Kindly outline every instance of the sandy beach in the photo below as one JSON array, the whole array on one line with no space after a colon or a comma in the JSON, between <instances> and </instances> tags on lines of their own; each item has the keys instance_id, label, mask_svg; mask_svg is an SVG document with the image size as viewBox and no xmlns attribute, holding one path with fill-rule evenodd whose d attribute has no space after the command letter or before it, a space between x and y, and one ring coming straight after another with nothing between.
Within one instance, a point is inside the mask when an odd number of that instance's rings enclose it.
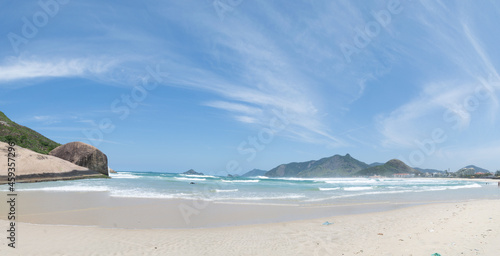
<instances>
[{"instance_id":1,"label":"sandy beach","mask_svg":"<svg viewBox=\"0 0 500 256\"><path fill-rule=\"evenodd\" d=\"M324 218L271 223L209 228L156 229L150 228L107 228L100 226L87 226L17 223L17 240L15 250L7 246L8 240L3 238L0 245L0 255L429 255L436 253L443 255L496 255L500 249L500 200L475 200L462 202L426 204L379 212L340 215ZM35 216L44 216L38 219L58 219L60 224L73 222L64 218L73 217L78 215L66 215L37 206L38 213L34 212L18 217L27 219L32 215L31 222L37 223ZM81 215L82 224L90 224L84 213L96 204L90 204L73 211ZM136 216L135 220L148 220L150 215L157 221L158 214L147 214L153 209L148 209ZM3 216L0 225L5 230L9 224ZM127 211L126 205L121 208L122 212ZM326 220L332 224L322 225ZM173 217L164 215L164 220Z\"/></svg>"}]
</instances>

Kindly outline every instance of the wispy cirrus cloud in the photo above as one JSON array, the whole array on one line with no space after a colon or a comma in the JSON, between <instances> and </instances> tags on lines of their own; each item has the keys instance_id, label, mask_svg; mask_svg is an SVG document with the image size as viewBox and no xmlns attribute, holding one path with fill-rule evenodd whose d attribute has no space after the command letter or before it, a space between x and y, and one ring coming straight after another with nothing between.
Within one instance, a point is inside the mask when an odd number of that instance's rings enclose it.
<instances>
[{"instance_id":1,"label":"wispy cirrus cloud","mask_svg":"<svg viewBox=\"0 0 500 256\"><path fill-rule=\"evenodd\" d=\"M101 60L94 58L76 58L72 59L60 58L51 59L29 58L20 57L18 58L9 58L0 65L0 83L4 83L19 80L25 80L41 78L75 77L83 77L99 75L109 71L116 63L115 61L107 60Z\"/></svg>"},{"instance_id":2,"label":"wispy cirrus cloud","mask_svg":"<svg viewBox=\"0 0 500 256\"><path fill-rule=\"evenodd\" d=\"M473 96L478 85L464 84L459 84L455 81L449 82L435 83L424 86L421 94L410 101L402 105L387 115L381 115L377 117L378 125L379 130L383 136L383 144L387 146L396 147L415 147L415 140L430 137L432 129L440 127L452 128L460 130L466 129L470 124L473 112L467 109L464 103L468 96Z\"/></svg>"},{"instance_id":3,"label":"wispy cirrus cloud","mask_svg":"<svg viewBox=\"0 0 500 256\"><path fill-rule=\"evenodd\" d=\"M204 103L203 104L203 105L219 109L225 110L229 112L233 112L252 115L257 115L262 113L262 110L259 108L246 105L242 104L235 103L222 101L212 101Z\"/></svg>"},{"instance_id":4,"label":"wispy cirrus cloud","mask_svg":"<svg viewBox=\"0 0 500 256\"><path fill-rule=\"evenodd\" d=\"M221 24L220 20L206 17L212 15L199 6L192 6L192 14L207 21L191 28L197 32L200 38L209 37L211 42L200 47L210 46L211 59L217 61L211 63L210 70L198 63L193 65L193 60L187 55L181 57L177 55L175 62L167 63L167 69L173 71L168 84L189 88L200 89L213 93L225 100L205 102L204 105L228 112L234 120L247 124L257 124L266 125L274 114L273 111L281 111L285 110L293 115L285 132L296 139L317 143L339 146L343 143L341 139L336 137L333 130L322 118L325 114L324 99L311 88L324 86L319 82L314 80L301 68L307 65L301 61L300 57L287 51L291 46L281 40L274 40L273 29L264 29L253 19L256 14L251 11L244 13L238 13L238 17ZM280 23L280 16L273 16L276 6L268 6L263 2L264 10L270 14L264 16L265 21L280 26L286 23ZM181 18L170 14L176 10L171 5L167 11L161 7L156 9L167 19ZM180 7L188 3L179 3Z\"/></svg>"},{"instance_id":5,"label":"wispy cirrus cloud","mask_svg":"<svg viewBox=\"0 0 500 256\"><path fill-rule=\"evenodd\" d=\"M422 1L422 8L413 15L416 23L426 36L422 39L415 39L420 45L411 44L414 52L426 53L431 51L434 56L435 63L424 63L419 55L410 56L424 69L426 78L420 84L420 92L405 103L399 106L388 114L383 114L376 117L378 129L381 134L384 145L392 147L415 147L415 141L430 137L431 130L438 127L449 130L466 131L474 120L483 120L482 116L489 116L490 121L495 117L498 110L498 86L500 79L495 65L488 56L488 49L476 34L481 29L469 23L471 19L466 14L466 8L473 8L466 3L458 3L454 5L446 5L440 2ZM452 10L458 15L449 15ZM433 70L432 65L440 71Z\"/></svg>"}]
</instances>

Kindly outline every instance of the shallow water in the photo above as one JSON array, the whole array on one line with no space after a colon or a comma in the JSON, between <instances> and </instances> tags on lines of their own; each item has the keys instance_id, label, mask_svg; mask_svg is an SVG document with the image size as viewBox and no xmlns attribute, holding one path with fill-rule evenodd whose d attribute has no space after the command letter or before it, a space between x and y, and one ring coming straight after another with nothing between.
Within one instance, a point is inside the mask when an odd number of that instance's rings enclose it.
<instances>
[{"instance_id":1,"label":"shallow water","mask_svg":"<svg viewBox=\"0 0 500 256\"><path fill-rule=\"evenodd\" d=\"M422 204L449 202L457 202L482 199L500 199L500 190L495 181L489 182L474 180L442 179L399 179L387 178L381 179L359 178L319 178L313 179L256 177L244 178L230 178L214 176L159 173L143 173L122 172L111 175L112 179L96 179L16 184L19 208L19 221L28 223L97 226L113 228L197 228L280 222L391 210ZM7 186L0 186L0 191L7 192Z\"/></svg>"},{"instance_id":2,"label":"shallow water","mask_svg":"<svg viewBox=\"0 0 500 256\"><path fill-rule=\"evenodd\" d=\"M16 190L21 191L65 191L80 192L91 191L108 192L111 197L132 198L192 199L222 202L264 204L268 203L281 204L329 204L334 203L378 201L416 201L443 200L448 201L464 199L487 199L500 198L500 191L497 187L496 182L487 183L479 181L469 180L414 178L410 179L394 178L373 179L369 178L270 178L261 176L246 178L239 177L231 178L207 175L189 175L166 173L136 172L120 172L111 175L112 179L92 179L68 181L16 184ZM0 186L0 190L6 190L7 186Z\"/></svg>"}]
</instances>

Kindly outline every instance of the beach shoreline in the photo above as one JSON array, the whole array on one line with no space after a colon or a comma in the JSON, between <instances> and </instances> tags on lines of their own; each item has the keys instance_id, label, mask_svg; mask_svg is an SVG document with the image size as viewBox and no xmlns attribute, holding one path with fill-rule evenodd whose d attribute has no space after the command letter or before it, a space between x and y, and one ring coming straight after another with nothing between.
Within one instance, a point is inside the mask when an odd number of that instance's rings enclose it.
<instances>
[{"instance_id":1,"label":"beach shoreline","mask_svg":"<svg viewBox=\"0 0 500 256\"><path fill-rule=\"evenodd\" d=\"M474 200L462 202L425 204L380 212L344 215L284 222L211 228L173 229L132 229L17 223L19 228L18 248L14 249L7 246L7 240L3 238L0 247L0 254L5 255L87 255L97 252L104 255L112 254L129 255L147 254L152 255L318 255L429 255L436 253L443 255L494 255L500 250L498 242L500 238L500 200ZM8 222L0 219L0 226L7 227ZM323 225L327 220L331 225Z\"/></svg>"},{"instance_id":2,"label":"beach shoreline","mask_svg":"<svg viewBox=\"0 0 500 256\"><path fill-rule=\"evenodd\" d=\"M83 226L93 226L107 228L140 229L171 229L212 228L258 224L280 223L315 218L388 211L423 204L436 203L440 201L396 201L392 202L387 200L361 201L355 199L334 204L286 204L251 202L220 202L197 200L146 198L123 198L110 196L108 192L67 192L22 191L18 193L18 204L17 219L22 222L36 224ZM7 220L6 216L1 215L0 219Z\"/></svg>"},{"instance_id":3,"label":"beach shoreline","mask_svg":"<svg viewBox=\"0 0 500 256\"><path fill-rule=\"evenodd\" d=\"M372 194L360 196L338 198L326 201L313 201L309 202L301 201L239 200L212 200L208 197L201 197L195 199L126 197L116 196L111 191L66 191L22 190L17 192L17 219L22 222L37 224L91 226L110 228L123 228L127 229L156 228L162 229L211 228L257 224L279 223L317 218L387 211L420 205L487 199L500 199L500 189L493 185L485 185L477 188L459 189L408 193ZM1 219L7 220L7 216L2 213L7 211L2 209ZM1 204L0 209L6 206Z\"/></svg>"}]
</instances>

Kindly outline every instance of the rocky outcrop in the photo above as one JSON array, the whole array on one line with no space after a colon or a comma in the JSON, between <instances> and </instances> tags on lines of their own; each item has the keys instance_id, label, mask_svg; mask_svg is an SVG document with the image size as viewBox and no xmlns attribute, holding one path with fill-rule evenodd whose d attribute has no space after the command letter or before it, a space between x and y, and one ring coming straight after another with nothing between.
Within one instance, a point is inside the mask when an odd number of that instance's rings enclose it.
<instances>
[{"instance_id":1,"label":"rocky outcrop","mask_svg":"<svg viewBox=\"0 0 500 256\"><path fill-rule=\"evenodd\" d=\"M49 154L56 157L66 160L79 166L85 167L89 169L109 176L107 156L95 147L81 142L72 142L60 146L52 150Z\"/></svg>"},{"instance_id":2,"label":"rocky outcrop","mask_svg":"<svg viewBox=\"0 0 500 256\"><path fill-rule=\"evenodd\" d=\"M110 173L118 173L113 169L108 167L109 174Z\"/></svg>"},{"instance_id":3,"label":"rocky outcrop","mask_svg":"<svg viewBox=\"0 0 500 256\"><path fill-rule=\"evenodd\" d=\"M79 166L57 157L53 156L40 154L28 149L23 148L18 146L14 146L15 151L15 165L16 182L28 182L49 181L74 179L91 178L103 178L107 176L93 170ZM7 166L8 153L8 144L0 141L0 166ZM7 172L0 172L0 184L4 184L8 182Z\"/></svg>"}]
</instances>

